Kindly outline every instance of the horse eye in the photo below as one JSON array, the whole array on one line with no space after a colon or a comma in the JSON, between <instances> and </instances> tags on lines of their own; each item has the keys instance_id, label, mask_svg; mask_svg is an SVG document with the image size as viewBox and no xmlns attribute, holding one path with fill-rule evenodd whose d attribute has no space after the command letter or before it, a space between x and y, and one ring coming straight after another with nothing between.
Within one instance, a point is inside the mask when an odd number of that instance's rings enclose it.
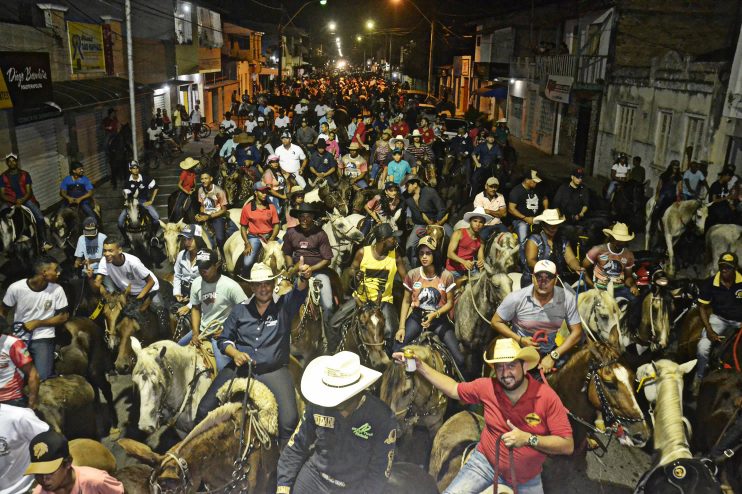
<instances>
[{"instance_id":1,"label":"horse eye","mask_svg":"<svg viewBox=\"0 0 742 494\"><path fill-rule=\"evenodd\" d=\"M605 381L604 383L606 387L612 390L617 390L618 388L617 384L615 382L611 381Z\"/></svg>"}]
</instances>

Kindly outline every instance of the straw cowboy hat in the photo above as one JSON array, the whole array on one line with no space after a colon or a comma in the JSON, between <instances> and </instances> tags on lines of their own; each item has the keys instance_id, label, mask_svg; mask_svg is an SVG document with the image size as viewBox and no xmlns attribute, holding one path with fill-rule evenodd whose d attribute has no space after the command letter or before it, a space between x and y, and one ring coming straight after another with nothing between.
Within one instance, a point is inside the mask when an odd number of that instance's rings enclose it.
<instances>
[{"instance_id":1,"label":"straw cowboy hat","mask_svg":"<svg viewBox=\"0 0 742 494\"><path fill-rule=\"evenodd\" d=\"M360 146L358 142L354 141L352 142L351 142L348 148L350 150L356 150L360 149Z\"/></svg>"},{"instance_id":2,"label":"straw cowboy hat","mask_svg":"<svg viewBox=\"0 0 742 494\"><path fill-rule=\"evenodd\" d=\"M499 118L497 121L497 123L506 123L507 121L507 119L503 117L504 118Z\"/></svg>"},{"instance_id":3,"label":"straw cowboy hat","mask_svg":"<svg viewBox=\"0 0 742 494\"><path fill-rule=\"evenodd\" d=\"M565 218L558 209L545 209L543 213L539 215L534 218L533 223L536 224L543 222L549 225L558 225L564 222Z\"/></svg>"},{"instance_id":4,"label":"straw cowboy hat","mask_svg":"<svg viewBox=\"0 0 742 494\"><path fill-rule=\"evenodd\" d=\"M294 195L299 194L303 194L305 193L305 189L299 185L295 185L293 186L292 186L289 192L289 196L293 197Z\"/></svg>"},{"instance_id":5,"label":"straw cowboy hat","mask_svg":"<svg viewBox=\"0 0 742 494\"><path fill-rule=\"evenodd\" d=\"M634 239L634 234L629 232L627 225L624 223L618 222L613 225L612 229L602 229L603 233L610 236L614 239L618 241L628 242Z\"/></svg>"},{"instance_id":6,"label":"straw cowboy hat","mask_svg":"<svg viewBox=\"0 0 742 494\"><path fill-rule=\"evenodd\" d=\"M334 407L346 401L369 387L381 377L381 373L360 364L359 356L353 352L343 351L331 356L319 356L309 363L304 372L301 382L301 392L308 401L322 407Z\"/></svg>"},{"instance_id":7,"label":"straw cowboy hat","mask_svg":"<svg viewBox=\"0 0 742 494\"><path fill-rule=\"evenodd\" d=\"M465 213L463 217L464 221L470 222L472 218L479 217L483 218L485 223L487 223L493 219L493 217L485 212L484 208L480 206L481 207L477 207L472 211Z\"/></svg>"},{"instance_id":8,"label":"straw cowboy hat","mask_svg":"<svg viewBox=\"0 0 742 494\"><path fill-rule=\"evenodd\" d=\"M191 169L200 164L200 161L195 159L191 157L187 157L186 159L180 162L179 167L184 170L188 170Z\"/></svg>"},{"instance_id":9,"label":"straw cowboy hat","mask_svg":"<svg viewBox=\"0 0 742 494\"><path fill-rule=\"evenodd\" d=\"M405 139L402 135L397 135L397 136L389 140L389 143L390 147L394 147L396 144L396 142L400 142L405 146L406 146Z\"/></svg>"},{"instance_id":10,"label":"straw cowboy hat","mask_svg":"<svg viewBox=\"0 0 742 494\"><path fill-rule=\"evenodd\" d=\"M278 277L280 275L274 275L272 269L264 263L260 262L253 265L250 272L250 279L238 276L245 281L253 283L258 283L272 280Z\"/></svg>"},{"instance_id":11,"label":"straw cowboy hat","mask_svg":"<svg viewBox=\"0 0 742 494\"><path fill-rule=\"evenodd\" d=\"M486 350L484 353L483 358L485 362L489 364L506 363L516 360L523 360L525 363L525 371L532 369L538 364L540 357L536 348L529 346L522 349L515 340L511 338L503 338L495 341L494 347L492 351L492 358L488 358Z\"/></svg>"},{"instance_id":12,"label":"straw cowboy hat","mask_svg":"<svg viewBox=\"0 0 742 494\"><path fill-rule=\"evenodd\" d=\"M234 137L234 142L238 144L253 144L255 141L255 136L250 135L245 133L241 133Z\"/></svg>"},{"instance_id":13,"label":"straw cowboy hat","mask_svg":"<svg viewBox=\"0 0 742 494\"><path fill-rule=\"evenodd\" d=\"M422 135L420 131L416 127L412 133L407 136L408 137L422 137Z\"/></svg>"}]
</instances>

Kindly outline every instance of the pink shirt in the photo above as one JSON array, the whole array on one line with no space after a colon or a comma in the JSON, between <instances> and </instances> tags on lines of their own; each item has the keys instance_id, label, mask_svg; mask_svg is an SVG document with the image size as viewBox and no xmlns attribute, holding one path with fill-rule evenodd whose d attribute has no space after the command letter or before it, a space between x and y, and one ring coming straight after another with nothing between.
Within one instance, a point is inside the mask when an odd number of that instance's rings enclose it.
<instances>
[{"instance_id":1,"label":"pink shirt","mask_svg":"<svg viewBox=\"0 0 742 494\"><path fill-rule=\"evenodd\" d=\"M503 209L506 207L504 195L498 193L493 199L489 199L483 191L476 195L473 202L473 208L481 207L486 210L491 210L496 211L502 208ZM501 222L500 218L495 217L485 225L487 226L500 224Z\"/></svg>"},{"instance_id":2,"label":"pink shirt","mask_svg":"<svg viewBox=\"0 0 742 494\"><path fill-rule=\"evenodd\" d=\"M124 494L124 489L122 483L105 471L89 467L81 466L73 466L76 476L76 480L71 492L75 494ZM40 485L33 490L33 494L52 494L52 491L44 491Z\"/></svg>"}]
</instances>

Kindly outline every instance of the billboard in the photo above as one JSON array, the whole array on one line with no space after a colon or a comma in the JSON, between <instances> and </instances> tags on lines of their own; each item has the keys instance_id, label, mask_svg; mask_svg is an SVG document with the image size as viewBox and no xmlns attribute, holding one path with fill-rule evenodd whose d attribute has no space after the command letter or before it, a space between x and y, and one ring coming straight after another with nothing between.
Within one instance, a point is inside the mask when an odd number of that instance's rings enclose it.
<instances>
[{"instance_id":1,"label":"billboard","mask_svg":"<svg viewBox=\"0 0 742 494\"><path fill-rule=\"evenodd\" d=\"M0 67L2 74L0 81L0 109L13 109L16 122L20 123L31 120L46 118L48 113L57 114L47 103L53 102L52 84L49 54L37 52L0 52Z\"/></svg>"},{"instance_id":2,"label":"billboard","mask_svg":"<svg viewBox=\"0 0 742 494\"><path fill-rule=\"evenodd\" d=\"M102 26L98 24L83 23L68 21L67 26L70 56L73 75L74 74L97 72L105 73L106 69L104 42Z\"/></svg>"},{"instance_id":3,"label":"billboard","mask_svg":"<svg viewBox=\"0 0 742 494\"><path fill-rule=\"evenodd\" d=\"M573 77L563 76L549 75L548 78L545 89L545 97L551 100L562 103L569 103L570 93L572 85L574 80Z\"/></svg>"}]
</instances>

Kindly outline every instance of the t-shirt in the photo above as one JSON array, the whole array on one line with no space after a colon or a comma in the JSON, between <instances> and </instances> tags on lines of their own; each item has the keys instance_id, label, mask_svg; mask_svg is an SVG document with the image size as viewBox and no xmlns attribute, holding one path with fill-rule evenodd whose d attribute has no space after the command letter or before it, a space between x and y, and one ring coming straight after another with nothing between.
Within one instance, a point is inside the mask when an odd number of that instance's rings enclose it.
<instances>
[{"instance_id":1,"label":"t-shirt","mask_svg":"<svg viewBox=\"0 0 742 494\"><path fill-rule=\"evenodd\" d=\"M411 306L414 308L419 308L425 311L432 311L444 306L447 302L449 292L455 288L455 281L452 274L448 271L444 270L438 275L428 278L423 274L422 267L418 267L408 271L403 283L406 290L411 291Z\"/></svg>"},{"instance_id":2,"label":"t-shirt","mask_svg":"<svg viewBox=\"0 0 742 494\"><path fill-rule=\"evenodd\" d=\"M703 174L700 170L693 172L689 169L683 173L682 190L683 194L690 195L695 194L699 183L705 178ZM686 180L689 182L690 190L686 184Z\"/></svg>"},{"instance_id":3,"label":"t-shirt","mask_svg":"<svg viewBox=\"0 0 742 494\"><path fill-rule=\"evenodd\" d=\"M237 125L233 120L229 119L229 120L225 119L221 121L220 126L224 127L227 132L231 129L236 129Z\"/></svg>"},{"instance_id":4,"label":"t-shirt","mask_svg":"<svg viewBox=\"0 0 742 494\"><path fill-rule=\"evenodd\" d=\"M280 116L275 119L274 124L276 128L283 128L288 126L290 122L290 120L288 116L280 117Z\"/></svg>"},{"instance_id":5,"label":"t-shirt","mask_svg":"<svg viewBox=\"0 0 742 494\"><path fill-rule=\"evenodd\" d=\"M225 192L219 187L212 184L211 189L207 192L205 191L203 186L199 188L198 195L199 204L202 204L204 212L208 214L214 213L222 209L222 207L227 207L227 201Z\"/></svg>"},{"instance_id":6,"label":"t-shirt","mask_svg":"<svg viewBox=\"0 0 742 494\"><path fill-rule=\"evenodd\" d=\"M75 179L70 175L63 179L60 185L60 190L66 192L70 197L77 198L81 197L94 188L92 182L85 176Z\"/></svg>"},{"instance_id":7,"label":"t-shirt","mask_svg":"<svg viewBox=\"0 0 742 494\"><path fill-rule=\"evenodd\" d=\"M32 361L26 345L23 341L11 335L0 335L0 402L8 401L23 398L24 377L20 369ZM2 448L0 448L0 456L2 456Z\"/></svg>"},{"instance_id":8,"label":"t-shirt","mask_svg":"<svg viewBox=\"0 0 742 494\"><path fill-rule=\"evenodd\" d=\"M399 185L404 177L412 172L411 168L409 164L406 160L400 160L399 162L395 161L390 161L387 168L387 180L390 180Z\"/></svg>"},{"instance_id":9,"label":"t-shirt","mask_svg":"<svg viewBox=\"0 0 742 494\"><path fill-rule=\"evenodd\" d=\"M396 250L390 251L385 258L378 260L374 256L373 251L374 247L372 245L363 247L363 255L360 266L360 270L363 274L363 281L354 294L361 302L375 302L380 299L381 302L393 303L393 298L392 290L394 278L397 272L396 257ZM378 296L381 291L381 297Z\"/></svg>"},{"instance_id":10,"label":"t-shirt","mask_svg":"<svg viewBox=\"0 0 742 494\"><path fill-rule=\"evenodd\" d=\"M104 241L107 237L104 233L99 232L96 237L88 237L82 234L78 239L74 255L77 258L98 260L102 258L103 245ZM98 261L90 265L94 272L98 266Z\"/></svg>"},{"instance_id":11,"label":"t-shirt","mask_svg":"<svg viewBox=\"0 0 742 494\"><path fill-rule=\"evenodd\" d=\"M351 154L347 154L342 157L341 161L338 165L342 175L349 176L347 177L355 178L367 172L368 168L366 161L362 156L358 155L354 158L349 155Z\"/></svg>"},{"instance_id":12,"label":"t-shirt","mask_svg":"<svg viewBox=\"0 0 742 494\"><path fill-rule=\"evenodd\" d=\"M149 142L153 142L158 140L159 137L162 133L162 129L158 128L152 129L151 127L146 130L146 131L148 135Z\"/></svg>"},{"instance_id":13,"label":"t-shirt","mask_svg":"<svg viewBox=\"0 0 742 494\"><path fill-rule=\"evenodd\" d=\"M124 263L120 266L113 264L108 264L104 256L99 263L97 274L105 276L109 276L118 290L124 291L127 286L131 285L130 294L134 296L139 295L145 286L147 277L151 276L154 281L154 285L149 292L152 293L159 290L159 282L155 275L137 257L127 253L123 253L124 259Z\"/></svg>"},{"instance_id":14,"label":"t-shirt","mask_svg":"<svg viewBox=\"0 0 742 494\"><path fill-rule=\"evenodd\" d=\"M619 179L626 178L631 170L632 166L633 165L626 163L617 162L612 165L612 169L615 173L616 178Z\"/></svg>"},{"instance_id":15,"label":"t-shirt","mask_svg":"<svg viewBox=\"0 0 742 494\"><path fill-rule=\"evenodd\" d=\"M466 404L483 404L485 425L477 450L486 456L491 466L499 462L499 473L506 481L510 482L510 468L508 448L501 444L499 458L495 457L497 437L511 430L507 423L508 420L521 430L527 433L541 436L552 435L566 438L572 436L572 429L569 422L566 409L552 388L536 381L527 374L528 388L514 405L496 380L491 378L480 378L470 382L458 383L457 392L462 402ZM540 473L546 455L530 447L513 448L516 478L518 483L525 483Z\"/></svg>"},{"instance_id":16,"label":"t-shirt","mask_svg":"<svg viewBox=\"0 0 742 494\"><path fill-rule=\"evenodd\" d=\"M32 409L1 404L0 409L0 456L0 494L14 494L27 492L32 486L34 482L34 476L23 475L31 460L28 446L31 440L39 434L49 430L49 425L37 418Z\"/></svg>"},{"instance_id":17,"label":"t-shirt","mask_svg":"<svg viewBox=\"0 0 742 494\"><path fill-rule=\"evenodd\" d=\"M274 225L279 223L277 212L275 206L271 203L267 203L268 208L258 209L254 201L250 201L243 206L240 219L240 224L247 228L249 234L254 235L263 235L271 233Z\"/></svg>"},{"instance_id":18,"label":"t-shirt","mask_svg":"<svg viewBox=\"0 0 742 494\"><path fill-rule=\"evenodd\" d=\"M196 181L196 174L189 170L182 170L179 176L179 181L184 189L190 192L194 189Z\"/></svg>"},{"instance_id":19,"label":"t-shirt","mask_svg":"<svg viewBox=\"0 0 742 494\"><path fill-rule=\"evenodd\" d=\"M517 185L511 190L508 201L516 205L516 210L524 216L533 217L539 214L542 208L542 200L534 190L527 190L522 183Z\"/></svg>"},{"instance_id":20,"label":"t-shirt","mask_svg":"<svg viewBox=\"0 0 742 494\"><path fill-rule=\"evenodd\" d=\"M102 494L124 494L124 489L122 483L105 471L90 467L80 466L73 466L76 477L75 483L72 487L70 492L85 494L89 493ZM46 491L39 485L34 489L32 494L53 494L53 491Z\"/></svg>"},{"instance_id":21,"label":"t-shirt","mask_svg":"<svg viewBox=\"0 0 742 494\"><path fill-rule=\"evenodd\" d=\"M331 260L333 256L332 249L327 234L320 228L316 227L306 233L297 228L289 228L283 238L282 250L285 255L291 256L294 263L298 262L303 255L305 264L312 266L324 260Z\"/></svg>"},{"instance_id":22,"label":"t-shirt","mask_svg":"<svg viewBox=\"0 0 742 494\"><path fill-rule=\"evenodd\" d=\"M486 196L485 192L481 192L475 196L473 203L473 208L481 207L487 210L497 211L506 207L504 195L497 193L494 198L490 199ZM500 218L495 217L486 224L486 226L496 225L502 223Z\"/></svg>"},{"instance_id":23,"label":"t-shirt","mask_svg":"<svg viewBox=\"0 0 742 494\"><path fill-rule=\"evenodd\" d=\"M603 289L607 287L609 281L613 281L615 287L624 285L624 269L634 267L634 256L632 252L625 248L620 251L615 253L609 248L608 244L602 244L593 247L588 252L586 256L594 266L593 277L596 286Z\"/></svg>"},{"instance_id":24,"label":"t-shirt","mask_svg":"<svg viewBox=\"0 0 742 494\"><path fill-rule=\"evenodd\" d=\"M22 279L10 285L3 299L3 304L9 307L14 307L14 322L22 322L47 319L68 308L68 302L63 288L55 283L50 283L41 291L34 291L28 284L27 279ZM48 338L54 338L56 329L52 326L41 326L32 331L32 340Z\"/></svg>"},{"instance_id":25,"label":"t-shirt","mask_svg":"<svg viewBox=\"0 0 742 494\"><path fill-rule=\"evenodd\" d=\"M291 143L288 149L282 145L275 150L275 154L279 157L280 163L280 167L285 171L291 173L296 173L299 171L302 161L306 159L304 151L298 145Z\"/></svg>"},{"instance_id":26,"label":"t-shirt","mask_svg":"<svg viewBox=\"0 0 742 494\"><path fill-rule=\"evenodd\" d=\"M190 295L190 302L191 306L200 306L201 314L201 319L200 330L204 330L209 324L216 320L223 323L229 315L234 306L247 300L247 297L240 285L232 279L225 276L220 276L216 283L204 282L203 278L199 276L192 283Z\"/></svg>"},{"instance_id":27,"label":"t-shirt","mask_svg":"<svg viewBox=\"0 0 742 494\"><path fill-rule=\"evenodd\" d=\"M708 278L702 285L698 299L699 303L707 305L710 304L713 314L725 319L742 323L742 274L736 271L734 280L729 290L720 283L720 273L716 273L713 277Z\"/></svg>"}]
</instances>

